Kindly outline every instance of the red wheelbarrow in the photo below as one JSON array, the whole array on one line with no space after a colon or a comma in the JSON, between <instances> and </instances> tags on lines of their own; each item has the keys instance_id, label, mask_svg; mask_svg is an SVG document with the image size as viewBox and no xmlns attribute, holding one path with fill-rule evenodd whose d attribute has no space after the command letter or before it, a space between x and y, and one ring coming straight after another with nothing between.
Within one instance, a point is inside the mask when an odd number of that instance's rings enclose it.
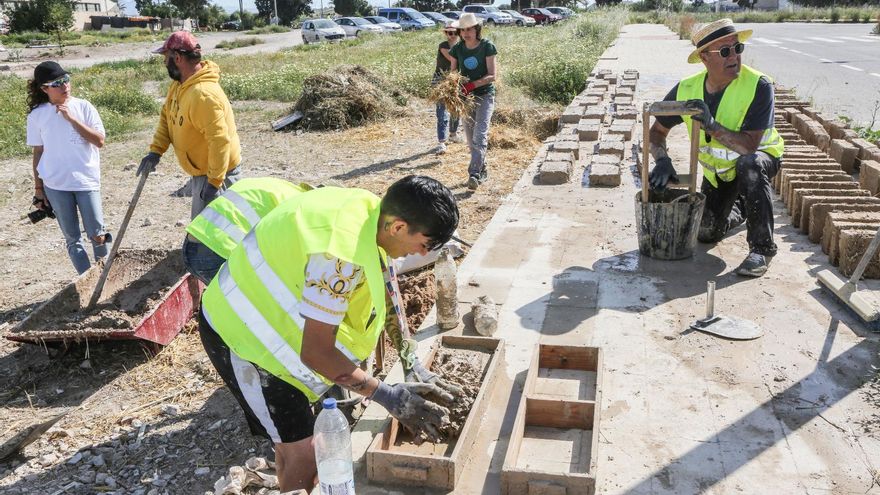
<instances>
[{"instance_id":1,"label":"red wheelbarrow","mask_svg":"<svg viewBox=\"0 0 880 495\"><path fill-rule=\"evenodd\" d=\"M64 345L85 341L140 339L153 344L168 345L194 315L204 285L185 271L180 250L120 250L110 270L102 293L103 297L91 310L86 308L103 269L103 263L95 265L50 299L39 306L30 315L8 331L4 336L11 341L48 345Z\"/></svg>"}]
</instances>

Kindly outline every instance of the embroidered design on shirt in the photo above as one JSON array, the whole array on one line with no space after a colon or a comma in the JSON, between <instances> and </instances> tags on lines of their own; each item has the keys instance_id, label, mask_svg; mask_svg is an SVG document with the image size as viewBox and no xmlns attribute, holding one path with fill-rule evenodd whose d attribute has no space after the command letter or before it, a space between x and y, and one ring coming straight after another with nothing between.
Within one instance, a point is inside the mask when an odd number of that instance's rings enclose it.
<instances>
[{"instance_id":1,"label":"embroidered design on shirt","mask_svg":"<svg viewBox=\"0 0 880 495\"><path fill-rule=\"evenodd\" d=\"M311 279L306 281L305 286L317 288L321 292L335 299L343 302L347 300L347 294L354 290L353 283L361 272L361 268L351 264L347 264L340 259L336 259L334 273L325 273L321 275L320 279ZM347 267L351 273L345 273Z\"/></svg>"}]
</instances>

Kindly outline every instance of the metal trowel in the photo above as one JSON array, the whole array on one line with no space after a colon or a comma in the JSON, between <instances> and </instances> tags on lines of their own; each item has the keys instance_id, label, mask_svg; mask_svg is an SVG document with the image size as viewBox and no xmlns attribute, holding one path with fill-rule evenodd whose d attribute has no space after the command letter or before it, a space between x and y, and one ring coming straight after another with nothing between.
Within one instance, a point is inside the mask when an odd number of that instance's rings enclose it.
<instances>
[{"instance_id":1,"label":"metal trowel","mask_svg":"<svg viewBox=\"0 0 880 495\"><path fill-rule=\"evenodd\" d=\"M729 339L736 340L751 340L763 336L763 329L751 321L734 317L729 317L715 314L714 310L715 288L715 282L710 280L707 284L706 317L691 324L691 329L712 334Z\"/></svg>"}]
</instances>

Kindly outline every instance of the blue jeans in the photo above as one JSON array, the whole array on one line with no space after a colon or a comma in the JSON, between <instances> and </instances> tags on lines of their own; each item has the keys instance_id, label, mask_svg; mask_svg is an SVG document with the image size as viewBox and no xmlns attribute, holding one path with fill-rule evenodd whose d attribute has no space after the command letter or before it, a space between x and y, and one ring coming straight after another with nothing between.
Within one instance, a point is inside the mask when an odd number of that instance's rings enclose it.
<instances>
[{"instance_id":1,"label":"blue jeans","mask_svg":"<svg viewBox=\"0 0 880 495\"><path fill-rule=\"evenodd\" d=\"M200 242L190 240L188 235L184 240L182 252L185 267L190 273L198 278L207 285L215 276L226 260L214 252L205 245Z\"/></svg>"},{"instance_id":2,"label":"blue jeans","mask_svg":"<svg viewBox=\"0 0 880 495\"><path fill-rule=\"evenodd\" d=\"M105 234L100 191L96 190L88 191L62 191L54 190L44 186L45 195L53 209L60 227L64 236L69 257L78 273L82 274L90 268L91 264L83 243L79 217L82 216L82 225L86 234L91 242L95 259L106 257L108 253L108 247L107 243L98 244L94 239Z\"/></svg>"},{"instance_id":3,"label":"blue jeans","mask_svg":"<svg viewBox=\"0 0 880 495\"><path fill-rule=\"evenodd\" d=\"M437 130L438 142L442 143L446 141L448 137L447 130L453 134L457 133L459 125L459 120L457 117L453 117L447 112L444 104L438 103L436 106Z\"/></svg>"},{"instance_id":4,"label":"blue jeans","mask_svg":"<svg viewBox=\"0 0 880 495\"><path fill-rule=\"evenodd\" d=\"M486 165L486 157L488 142L489 127L494 108L495 94L474 95L474 107L470 114L465 120L465 134L471 157L468 169L468 175L479 175L484 169Z\"/></svg>"}]
</instances>

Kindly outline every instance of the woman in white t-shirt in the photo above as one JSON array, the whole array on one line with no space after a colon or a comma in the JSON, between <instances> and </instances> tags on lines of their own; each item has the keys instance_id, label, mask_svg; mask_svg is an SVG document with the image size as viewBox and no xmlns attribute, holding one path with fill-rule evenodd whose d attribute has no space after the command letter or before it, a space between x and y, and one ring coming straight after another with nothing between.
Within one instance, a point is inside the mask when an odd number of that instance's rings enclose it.
<instances>
[{"instance_id":1,"label":"woman in white t-shirt","mask_svg":"<svg viewBox=\"0 0 880 495\"><path fill-rule=\"evenodd\" d=\"M70 75L57 62L47 61L38 65L28 86L27 145L33 147L33 167L35 183L34 204L39 208L54 211L65 238L68 253L78 274L85 272L91 265L83 243L79 217L92 245L96 260L107 255L111 236L104 229L100 190L100 162L99 149L104 145L105 131L100 117L94 106L86 100L75 98L71 95Z\"/></svg>"}]
</instances>

